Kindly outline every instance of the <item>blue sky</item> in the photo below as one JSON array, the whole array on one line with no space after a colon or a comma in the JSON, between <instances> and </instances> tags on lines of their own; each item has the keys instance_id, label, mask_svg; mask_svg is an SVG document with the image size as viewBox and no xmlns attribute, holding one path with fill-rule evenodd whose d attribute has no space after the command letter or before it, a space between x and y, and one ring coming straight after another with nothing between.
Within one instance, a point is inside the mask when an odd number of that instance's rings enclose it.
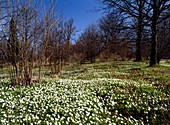
<instances>
[{"instance_id":1,"label":"blue sky","mask_svg":"<svg viewBox=\"0 0 170 125\"><path fill-rule=\"evenodd\" d=\"M61 9L63 13L63 18L64 20L68 20L69 18L73 18L74 20L74 24L79 31L80 29L80 33L81 32L89 25L93 23L95 23L99 20L102 15L102 12L96 11L94 10L97 9L99 6L97 2L96 1L98 0L58 0L58 4L59 8L63 8Z\"/></svg>"}]
</instances>

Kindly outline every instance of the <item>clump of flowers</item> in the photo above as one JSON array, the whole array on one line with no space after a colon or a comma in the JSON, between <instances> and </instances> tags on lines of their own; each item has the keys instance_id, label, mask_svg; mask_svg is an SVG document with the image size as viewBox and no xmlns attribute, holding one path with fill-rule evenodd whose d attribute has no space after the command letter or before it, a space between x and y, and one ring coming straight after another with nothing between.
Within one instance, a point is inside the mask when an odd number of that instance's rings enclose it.
<instances>
[{"instance_id":1,"label":"clump of flowers","mask_svg":"<svg viewBox=\"0 0 170 125\"><path fill-rule=\"evenodd\" d=\"M169 122L169 94L156 88L156 87L146 83L145 82L141 83L134 82L130 80L124 80L104 78L97 78L89 80L71 79L60 79L56 81L51 81L43 84L24 87L18 87L16 88L3 85L0 86L0 124L65 124L130 124L164 124Z\"/></svg>"}]
</instances>

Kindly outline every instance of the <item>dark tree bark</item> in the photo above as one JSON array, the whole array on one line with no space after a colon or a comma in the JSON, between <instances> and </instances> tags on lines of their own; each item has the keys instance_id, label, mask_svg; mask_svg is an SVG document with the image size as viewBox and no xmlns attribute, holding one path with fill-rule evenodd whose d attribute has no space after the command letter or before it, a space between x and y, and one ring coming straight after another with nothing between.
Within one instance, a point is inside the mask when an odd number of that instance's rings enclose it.
<instances>
[{"instance_id":1,"label":"dark tree bark","mask_svg":"<svg viewBox=\"0 0 170 125\"><path fill-rule=\"evenodd\" d=\"M8 41L8 45L9 55L8 54L9 59L8 59L10 63L11 63L14 68L15 72L15 76L13 77L16 77L11 79L14 79L13 83L11 84L15 85L19 84L18 69L18 64L17 64L19 60L19 44L18 40L17 35L16 23L13 17L12 18L10 22L10 27L9 36L10 36Z\"/></svg>"},{"instance_id":2,"label":"dark tree bark","mask_svg":"<svg viewBox=\"0 0 170 125\"><path fill-rule=\"evenodd\" d=\"M152 31L152 36L151 47L150 60L150 66L156 65L157 63L157 55L158 57L157 52L157 30L156 25L157 27L156 22L153 22L151 29Z\"/></svg>"},{"instance_id":3,"label":"dark tree bark","mask_svg":"<svg viewBox=\"0 0 170 125\"><path fill-rule=\"evenodd\" d=\"M141 31L142 29L140 25L138 28L137 35L136 48L136 60L134 61L140 62L142 60L141 47L141 43L142 35Z\"/></svg>"},{"instance_id":4,"label":"dark tree bark","mask_svg":"<svg viewBox=\"0 0 170 125\"><path fill-rule=\"evenodd\" d=\"M138 16L138 21L137 30L137 34L136 49L136 60L134 60L138 62L142 60L141 48L142 36L143 28L144 26L143 25L144 21L143 10L145 3L145 1L138 0L140 1L138 1L139 5L138 3L139 8L138 6L138 13L139 11Z\"/></svg>"},{"instance_id":5,"label":"dark tree bark","mask_svg":"<svg viewBox=\"0 0 170 125\"><path fill-rule=\"evenodd\" d=\"M157 56L158 58L157 51L157 25L163 21L170 17L170 13L168 11L170 8L170 1L168 0L100 0L105 6L104 10L105 9L107 9L113 13L116 12L122 12L125 16L126 14L128 15L136 19L137 19L138 23L137 28L137 34L136 53L136 61L140 61L142 59L141 52L141 43L142 39L141 34L143 30L143 26L150 26L151 30L151 47L150 52L151 50L150 57L150 61L149 65L152 66L157 64ZM131 18L127 17L128 20Z\"/></svg>"},{"instance_id":6,"label":"dark tree bark","mask_svg":"<svg viewBox=\"0 0 170 125\"><path fill-rule=\"evenodd\" d=\"M157 36L157 40L158 38L157 42L158 46L157 44L157 52L158 50L157 55L157 61L158 65L160 61L162 59L170 59L170 50L169 52L170 48L170 18L168 18L168 19L164 21L157 26L158 27L157 30L158 31Z\"/></svg>"},{"instance_id":7,"label":"dark tree bark","mask_svg":"<svg viewBox=\"0 0 170 125\"><path fill-rule=\"evenodd\" d=\"M170 15L170 12L169 14L168 9L170 9L170 1L168 0L152 0L148 2L148 4L150 7L149 11L150 9L151 17L150 15L146 15L146 19L148 16L148 19L151 23L151 38L152 36L151 41L152 39L151 44L150 62L149 65L152 66L156 65L158 63L157 60L158 56L157 47L157 25L167 19ZM163 17L164 13L168 13L165 16L164 15Z\"/></svg>"},{"instance_id":8,"label":"dark tree bark","mask_svg":"<svg viewBox=\"0 0 170 125\"><path fill-rule=\"evenodd\" d=\"M131 18L131 17L136 19L137 21L137 26L135 27L137 31L136 33L137 37L136 42L136 57L135 61L140 61L142 60L141 47L142 39L142 35L144 24L144 9L146 2L145 0L118 0L120 1L116 0L101 0L102 3L108 7L103 9L109 9L109 13L111 9L111 11L120 12L120 14L127 15L124 19L130 20L128 19ZM112 12L110 13L115 13L113 12Z\"/></svg>"}]
</instances>

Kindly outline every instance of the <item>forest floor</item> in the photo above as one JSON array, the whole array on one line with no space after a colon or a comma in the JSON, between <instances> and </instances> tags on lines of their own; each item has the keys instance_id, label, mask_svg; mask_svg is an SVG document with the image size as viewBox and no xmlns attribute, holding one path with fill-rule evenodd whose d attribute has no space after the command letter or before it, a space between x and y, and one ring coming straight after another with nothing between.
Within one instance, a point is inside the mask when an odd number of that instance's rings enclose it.
<instances>
[{"instance_id":1,"label":"forest floor","mask_svg":"<svg viewBox=\"0 0 170 125\"><path fill-rule=\"evenodd\" d=\"M51 124L83 124L81 125L88 124L104 124L102 125L112 124L170 124L170 73L170 63L167 61L162 61L158 66L150 67L144 62L122 61L116 61L112 62L108 62L70 66L65 66L61 74L58 78L54 78L50 75L44 78L42 84L37 84L30 86L10 87L9 79L0 79L0 124ZM5 71L1 71L1 74L5 73Z\"/></svg>"}]
</instances>

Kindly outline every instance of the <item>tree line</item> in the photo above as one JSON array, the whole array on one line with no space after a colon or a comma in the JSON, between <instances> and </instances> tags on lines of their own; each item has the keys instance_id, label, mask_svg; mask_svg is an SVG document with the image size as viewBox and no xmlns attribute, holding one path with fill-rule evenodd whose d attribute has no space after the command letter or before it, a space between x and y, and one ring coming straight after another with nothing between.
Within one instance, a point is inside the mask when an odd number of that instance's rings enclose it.
<instances>
[{"instance_id":1,"label":"tree line","mask_svg":"<svg viewBox=\"0 0 170 125\"><path fill-rule=\"evenodd\" d=\"M66 21L62 21L62 15L57 13L57 1L53 0L47 3L47 2L40 0L0 0L0 64L7 64L11 65L11 81L13 85L28 84L32 84L35 75L37 82L41 82L43 71L43 67L47 66L51 74L60 74L63 66L69 64L92 63L96 61L122 60L131 59L135 59L135 61L149 60L149 65L152 66L157 64L163 58L170 58L170 4L169 0L97 0L100 4L105 13L103 17L97 22L88 26L80 35L74 43L73 41L73 37L78 31L74 25L74 20L70 19Z\"/></svg>"},{"instance_id":2,"label":"tree line","mask_svg":"<svg viewBox=\"0 0 170 125\"><path fill-rule=\"evenodd\" d=\"M147 37L144 35L147 31L148 32L148 36L150 36L150 61L149 65L152 66L157 64L163 56L159 50L158 46L159 46L163 45L165 41L166 41L165 45L168 44L165 48L167 51L169 47L169 38L165 40L159 42L158 39L160 40L162 36L158 36L159 34L159 30L161 30L166 31L163 33L169 36L170 32L169 28L170 8L170 1L168 0L98 0L104 5L103 9L107 10L111 16L112 15L119 14L120 17L121 15L122 21L125 25L124 28L130 29L129 28L136 30L135 32L136 40L136 61L141 61L142 59L141 51L142 51L141 45L144 40L143 36L144 37Z\"/></svg>"}]
</instances>

